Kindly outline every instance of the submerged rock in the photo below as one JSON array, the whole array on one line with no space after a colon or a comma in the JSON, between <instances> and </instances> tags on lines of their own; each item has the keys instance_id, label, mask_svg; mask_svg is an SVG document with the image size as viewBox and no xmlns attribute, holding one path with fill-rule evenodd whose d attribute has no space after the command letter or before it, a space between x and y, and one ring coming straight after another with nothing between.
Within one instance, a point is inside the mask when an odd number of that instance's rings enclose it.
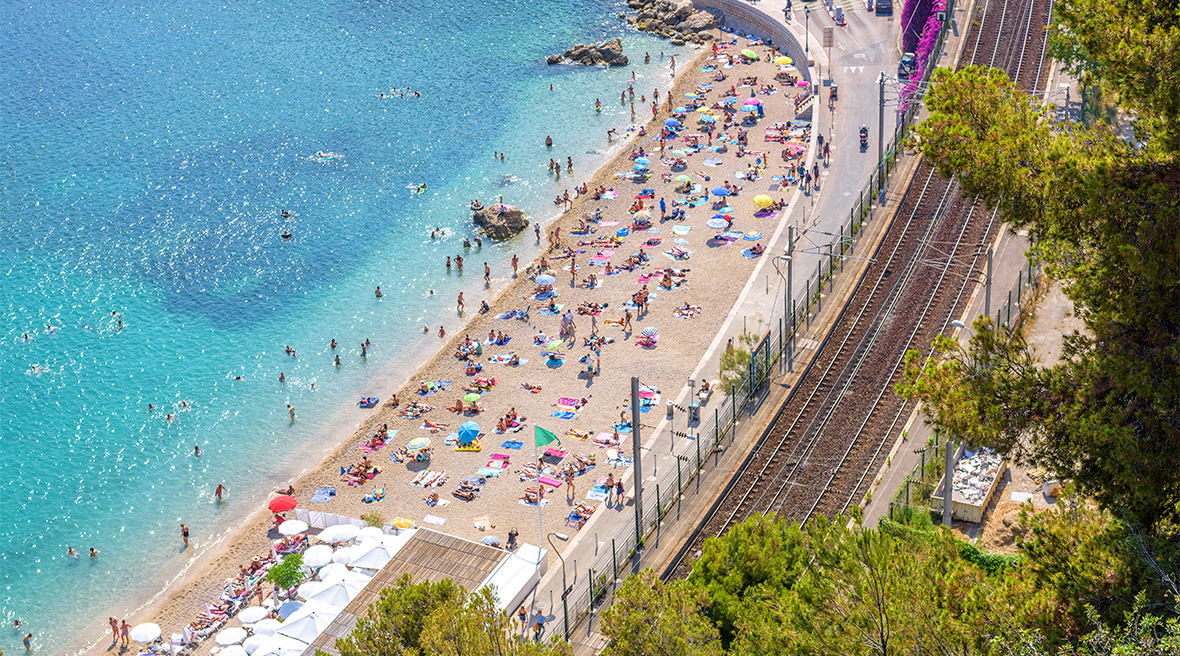
<instances>
[{"instance_id":1,"label":"submerged rock","mask_svg":"<svg viewBox=\"0 0 1180 656\"><path fill-rule=\"evenodd\" d=\"M477 210L473 210L473 220L490 239L506 239L516 235L528 227L529 223L523 211L510 205L497 203Z\"/></svg>"}]
</instances>

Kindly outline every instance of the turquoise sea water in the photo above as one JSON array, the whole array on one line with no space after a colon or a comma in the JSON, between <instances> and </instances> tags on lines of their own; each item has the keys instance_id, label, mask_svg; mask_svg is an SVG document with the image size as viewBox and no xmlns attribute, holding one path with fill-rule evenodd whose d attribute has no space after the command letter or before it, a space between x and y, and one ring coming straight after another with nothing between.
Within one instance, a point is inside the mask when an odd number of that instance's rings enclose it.
<instances>
[{"instance_id":1,"label":"turquoise sea water","mask_svg":"<svg viewBox=\"0 0 1180 656\"><path fill-rule=\"evenodd\" d=\"M324 452L367 414L351 406L362 393L387 394L440 340L420 334L422 325L457 327L453 298L466 288L469 309L481 300L482 262L492 263L494 290L509 275L508 256L533 246L531 231L524 239L465 253L467 276L447 275L441 263L471 234L467 201L501 195L543 220L555 213L550 198L588 176L604 159L606 128L624 129L630 114L617 97L634 70L637 94L668 87L665 53L683 54L666 43L623 31L617 3L590 0L456 4L337 0L266 2L109 3L0 1L0 120L7 142L0 156L0 617L0 645L14 654L26 629L41 653L71 653L104 636L105 618L142 604L214 540L259 505L269 488L318 463ZM570 44L620 35L633 66L612 70L544 65L543 57ZM546 173L548 159L573 157L577 174L557 182ZM379 99L378 93L409 85L423 97ZM178 524L192 528L192 547L182 551ZM219 482L231 490L224 504L214 504L212 492ZM339 340L342 367L333 367L328 341ZM406 186L426 182L427 193L412 196ZM452 236L431 240L434 226L447 228ZM373 342L370 357L360 358L359 343ZM297 407L297 421L287 421L286 403ZM492 160L493 150L507 152L506 163Z\"/></svg>"}]
</instances>

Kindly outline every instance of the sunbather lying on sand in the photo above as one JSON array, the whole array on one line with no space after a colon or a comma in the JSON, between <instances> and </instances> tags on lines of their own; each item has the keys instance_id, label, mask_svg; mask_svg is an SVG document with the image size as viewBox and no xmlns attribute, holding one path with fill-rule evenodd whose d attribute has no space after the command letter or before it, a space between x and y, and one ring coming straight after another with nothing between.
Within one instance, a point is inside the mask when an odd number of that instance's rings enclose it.
<instances>
[{"instance_id":1,"label":"sunbather lying on sand","mask_svg":"<svg viewBox=\"0 0 1180 656\"><path fill-rule=\"evenodd\" d=\"M526 382L521 384L521 387L528 390L533 393L538 393L542 391L542 386Z\"/></svg>"},{"instance_id":2,"label":"sunbather lying on sand","mask_svg":"<svg viewBox=\"0 0 1180 656\"><path fill-rule=\"evenodd\" d=\"M426 427L433 432L439 430L447 428L450 425L447 423L439 423L433 422L427 419L423 422Z\"/></svg>"}]
</instances>

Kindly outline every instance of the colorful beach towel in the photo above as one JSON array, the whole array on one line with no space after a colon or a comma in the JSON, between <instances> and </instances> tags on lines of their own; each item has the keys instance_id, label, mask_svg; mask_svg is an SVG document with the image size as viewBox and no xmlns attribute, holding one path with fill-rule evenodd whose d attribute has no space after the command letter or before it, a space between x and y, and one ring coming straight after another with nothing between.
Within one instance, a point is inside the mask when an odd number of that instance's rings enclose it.
<instances>
[{"instance_id":1,"label":"colorful beach towel","mask_svg":"<svg viewBox=\"0 0 1180 656\"><path fill-rule=\"evenodd\" d=\"M609 491L605 486L599 485L595 485L586 495L585 499L589 501L605 501L608 497Z\"/></svg>"},{"instance_id":2,"label":"colorful beach towel","mask_svg":"<svg viewBox=\"0 0 1180 656\"><path fill-rule=\"evenodd\" d=\"M675 234L680 235L686 235L691 231L691 226L673 226L671 231Z\"/></svg>"},{"instance_id":3,"label":"colorful beach towel","mask_svg":"<svg viewBox=\"0 0 1180 656\"><path fill-rule=\"evenodd\" d=\"M751 248L748 248L742 251L742 255L747 259L751 259L759 257L760 253L755 254Z\"/></svg>"},{"instance_id":4,"label":"colorful beach towel","mask_svg":"<svg viewBox=\"0 0 1180 656\"><path fill-rule=\"evenodd\" d=\"M428 515L423 518L422 522L437 525L444 525L447 519L440 517L432 515Z\"/></svg>"},{"instance_id":5,"label":"colorful beach towel","mask_svg":"<svg viewBox=\"0 0 1180 656\"><path fill-rule=\"evenodd\" d=\"M572 412L563 411L554 412L551 416L562 419L567 419L567 420L576 418L576 413Z\"/></svg>"},{"instance_id":6,"label":"colorful beach towel","mask_svg":"<svg viewBox=\"0 0 1180 656\"><path fill-rule=\"evenodd\" d=\"M523 442L517 441L506 441L500 445L504 448L520 450L523 446Z\"/></svg>"},{"instance_id":7,"label":"colorful beach towel","mask_svg":"<svg viewBox=\"0 0 1180 656\"><path fill-rule=\"evenodd\" d=\"M537 482L556 488L560 487L563 483L562 481L546 476L540 476Z\"/></svg>"}]
</instances>

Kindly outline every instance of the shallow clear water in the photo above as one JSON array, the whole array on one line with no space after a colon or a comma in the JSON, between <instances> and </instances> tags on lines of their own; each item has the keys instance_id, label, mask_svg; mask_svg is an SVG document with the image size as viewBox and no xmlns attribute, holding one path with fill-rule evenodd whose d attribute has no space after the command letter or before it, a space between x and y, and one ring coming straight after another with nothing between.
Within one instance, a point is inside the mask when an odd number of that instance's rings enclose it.
<instances>
[{"instance_id":1,"label":"shallow clear water","mask_svg":"<svg viewBox=\"0 0 1180 656\"><path fill-rule=\"evenodd\" d=\"M467 201L501 195L543 221L555 213L550 198L586 177L605 158L605 130L627 126L630 112L616 99L634 70L637 94L668 86L660 53L678 49L622 29L619 4L590 0L461 4L294 0L281 8L265 2L96 4L74 0L0 3L0 118L9 145L0 153L0 411L0 622L21 619L41 653L61 653L102 637L105 618L139 604L263 500L266 489L319 462L324 450L368 413L349 407L361 393L388 393L440 340L420 333L422 325L457 327L453 297L466 287L469 309L486 295L478 288L485 259L493 266L493 289L508 276L511 252L529 253L533 236L467 253L467 280L441 266L470 232ZM542 58L569 45L621 34L633 65L624 69L548 67ZM572 156L578 175L556 182L546 173L547 160ZM423 97L379 99L379 92L408 85ZM0 645L16 654L22 632L3 629ZM181 550L179 522L191 526L193 547ZM220 482L230 489L225 503L215 505L211 491ZM342 367L333 367L328 341L339 340ZM361 359L358 344L372 339L371 356ZM413 196L406 186L425 182L427 193ZM297 408L297 422L287 421L286 403ZM67 545L83 553L80 560L65 557ZM435 225L452 235L432 241ZM277 236L286 228L296 237L288 244ZM91 546L102 551L97 561L84 556ZM492 160L492 151L507 152L506 163Z\"/></svg>"}]
</instances>

